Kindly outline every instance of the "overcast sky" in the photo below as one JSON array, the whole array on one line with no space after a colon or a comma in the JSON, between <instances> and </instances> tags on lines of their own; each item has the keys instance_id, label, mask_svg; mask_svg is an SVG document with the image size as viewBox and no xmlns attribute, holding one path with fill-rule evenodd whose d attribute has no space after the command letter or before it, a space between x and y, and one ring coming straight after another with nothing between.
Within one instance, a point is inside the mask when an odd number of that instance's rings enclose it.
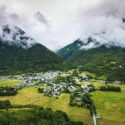
<instances>
[{"instance_id":1,"label":"overcast sky","mask_svg":"<svg viewBox=\"0 0 125 125\"><path fill-rule=\"evenodd\" d=\"M18 26L24 30L37 41L41 43L46 46L52 50L56 50L74 41L74 40L87 34L91 34L103 32L107 32L106 38L107 36L111 40L116 40L118 45L119 44L125 46L125 23L123 23L122 18L125 18L125 0L0 0L0 26L4 25L5 24L13 24Z\"/></svg>"}]
</instances>

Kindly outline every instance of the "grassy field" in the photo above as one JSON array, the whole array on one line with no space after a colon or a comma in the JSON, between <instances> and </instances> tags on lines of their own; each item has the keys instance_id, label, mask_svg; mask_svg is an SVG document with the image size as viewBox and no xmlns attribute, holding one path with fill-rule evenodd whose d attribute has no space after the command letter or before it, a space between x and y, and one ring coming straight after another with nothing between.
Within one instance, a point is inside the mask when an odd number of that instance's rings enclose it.
<instances>
[{"instance_id":1,"label":"grassy field","mask_svg":"<svg viewBox=\"0 0 125 125\"><path fill-rule=\"evenodd\" d=\"M124 125L125 123L125 85L112 83L108 83L109 86L119 86L121 88L122 92L106 92L96 91L92 93L92 99L93 99L96 106L97 112L101 117L102 118L98 120L98 125ZM95 80L96 81L85 82L81 82L81 84L92 84L94 85L96 89L98 89L102 86L105 86L105 84Z\"/></svg>"},{"instance_id":2,"label":"grassy field","mask_svg":"<svg viewBox=\"0 0 125 125\"><path fill-rule=\"evenodd\" d=\"M51 98L37 92L38 86L31 86L33 87L28 87L24 88L21 90L19 90L17 95L16 96L12 96L0 97L0 100L6 100L6 99L10 100L12 104L22 104L20 105L31 104L38 105L51 108L54 110L61 110L65 112L70 116L71 120L78 121L83 121L88 125L92 125L92 119L90 116L89 110L81 108L74 107L70 107L69 105L70 95L68 94L62 94L57 100L55 97L51 97ZM124 125L125 121L125 90L125 85L114 84L110 84L108 85L119 86L122 88L123 92L106 92L96 91L92 93L92 99L93 99L96 106L97 112L101 117L102 118L98 120L98 125ZM18 80L1 80L0 82L0 86L13 86L19 82ZM96 81L90 82L92 81L84 83L82 81L81 84L94 84L96 88L99 88L100 86L104 86L105 84L98 81Z\"/></svg>"},{"instance_id":3,"label":"grassy field","mask_svg":"<svg viewBox=\"0 0 125 125\"><path fill-rule=\"evenodd\" d=\"M97 113L100 114L101 118L102 119L98 120L98 124L101 125L124 125L125 123L125 92L103 92L97 91L93 93L92 92L92 97L93 99L97 109Z\"/></svg>"},{"instance_id":4,"label":"grassy field","mask_svg":"<svg viewBox=\"0 0 125 125\"><path fill-rule=\"evenodd\" d=\"M70 116L71 120L78 121L82 121L86 123L88 125L92 125L92 118L90 116L89 110L81 108L74 107L70 107L69 104L70 95L68 94L62 94L59 98L59 99L54 98L56 97L47 97L42 94L38 93L37 90L38 86L31 86L33 87L22 88L24 89L20 90L16 96L4 97L0 97L0 100L4 100L9 99L12 103L13 104L22 104L20 105L31 104L38 105L51 108L54 110L61 110L65 112Z\"/></svg>"},{"instance_id":5,"label":"grassy field","mask_svg":"<svg viewBox=\"0 0 125 125\"><path fill-rule=\"evenodd\" d=\"M0 80L0 86L14 86L21 81L19 80Z\"/></svg>"}]
</instances>

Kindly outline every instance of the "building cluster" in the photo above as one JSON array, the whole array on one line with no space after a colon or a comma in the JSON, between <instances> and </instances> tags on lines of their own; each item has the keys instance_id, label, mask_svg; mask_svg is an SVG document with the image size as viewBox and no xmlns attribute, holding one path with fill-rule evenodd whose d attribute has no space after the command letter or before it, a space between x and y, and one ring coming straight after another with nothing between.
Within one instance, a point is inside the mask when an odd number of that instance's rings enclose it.
<instances>
[{"instance_id":1,"label":"building cluster","mask_svg":"<svg viewBox=\"0 0 125 125\"><path fill-rule=\"evenodd\" d=\"M62 93L64 92L65 93L70 93L74 92L81 87L77 85L72 84L74 83L68 82L70 83L66 82L62 82L58 83L58 84L53 81L49 81L51 82L46 83L46 87L42 88L41 88L43 93L48 96L50 97L51 96L58 96Z\"/></svg>"},{"instance_id":2,"label":"building cluster","mask_svg":"<svg viewBox=\"0 0 125 125\"><path fill-rule=\"evenodd\" d=\"M45 83L46 86L44 87L38 89L40 90L37 90L41 93L45 93L44 94L50 97L53 96L60 96L61 93L73 93L77 91L78 92L79 92L83 94L83 93L87 93L92 90L93 90L93 87L88 85L84 85L78 84L75 82L77 81L75 76L74 78L72 75L71 79L62 81L58 82L54 79ZM82 80L81 79L81 78L77 78L78 79Z\"/></svg>"},{"instance_id":3,"label":"building cluster","mask_svg":"<svg viewBox=\"0 0 125 125\"><path fill-rule=\"evenodd\" d=\"M16 88L20 88L30 86L41 84L44 84L47 80L52 79L55 77L56 77L62 72L58 71L54 71L56 72L50 72L42 73L44 72L39 73L35 73L31 75L25 76L15 76L17 80L18 79L22 81L16 85Z\"/></svg>"}]
</instances>

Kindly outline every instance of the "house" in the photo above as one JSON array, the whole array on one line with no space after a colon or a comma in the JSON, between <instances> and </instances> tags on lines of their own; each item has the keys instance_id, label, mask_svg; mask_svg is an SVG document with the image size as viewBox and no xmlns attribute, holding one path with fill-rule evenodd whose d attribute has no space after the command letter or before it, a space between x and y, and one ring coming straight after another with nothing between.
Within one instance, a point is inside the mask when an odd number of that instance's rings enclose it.
<instances>
[{"instance_id":1,"label":"house","mask_svg":"<svg viewBox=\"0 0 125 125\"><path fill-rule=\"evenodd\" d=\"M79 97L74 98L77 100L75 101L81 101L83 99Z\"/></svg>"},{"instance_id":2,"label":"house","mask_svg":"<svg viewBox=\"0 0 125 125\"><path fill-rule=\"evenodd\" d=\"M121 81L115 81L116 84L121 84Z\"/></svg>"},{"instance_id":3,"label":"house","mask_svg":"<svg viewBox=\"0 0 125 125\"><path fill-rule=\"evenodd\" d=\"M89 86L86 85L81 85L82 88L85 89Z\"/></svg>"},{"instance_id":4,"label":"house","mask_svg":"<svg viewBox=\"0 0 125 125\"><path fill-rule=\"evenodd\" d=\"M89 80L88 76L84 75L83 75L80 77L82 81L88 81Z\"/></svg>"}]
</instances>

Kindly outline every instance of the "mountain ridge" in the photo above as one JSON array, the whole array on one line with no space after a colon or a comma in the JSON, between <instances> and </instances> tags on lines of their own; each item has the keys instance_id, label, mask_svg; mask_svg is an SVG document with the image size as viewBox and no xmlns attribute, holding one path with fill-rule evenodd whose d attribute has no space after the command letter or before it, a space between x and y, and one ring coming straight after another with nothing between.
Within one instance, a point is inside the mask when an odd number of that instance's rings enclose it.
<instances>
[{"instance_id":1,"label":"mountain ridge","mask_svg":"<svg viewBox=\"0 0 125 125\"><path fill-rule=\"evenodd\" d=\"M0 39L3 43L7 44L12 45L20 46L26 49L30 48L31 47L38 42L35 41L35 40L28 35L27 35L25 31L24 31L20 28L16 26L7 24L8 25L3 25L1 28L0 35Z\"/></svg>"},{"instance_id":2,"label":"mountain ridge","mask_svg":"<svg viewBox=\"0 0 125 125\"><path fill-rule=\"evenodd\" d=\"M76 68L80 67L80 70L83 71L87 71L95 73L98 77L102 77L106 79L112 80L125 81L125 77L124 79L125 73L125 48L123 47L118 46L114 45L114 46L110 44L99 44L98 41L94 41L93 43L93 39L89 38L89 40L83 43L81 40L82 46L79 48L71 50L76 47L77 44L75 44L73 43L63 48L59 51L57 51L61 53L56 53L60 56L66 59L66 62L70 62L71 66ZM92 42L93 46L88 49L89 48L85 48L87 44L87 46ZM73 53L67 52L65 54L65 49L67 49L67 48ZM71 47L71 49L69 48L70 47ZM76 40L75 42L77 42Z\"/></svg>"},{"instance_id":3,"label":"mountain ridge","mask_svg":"<svg viewBox=\"0 0 125 125\"><path fill-rule=\"evenodd\" d=\"M15 28L17 29L16 31L18 32L12 32L12 29L10 29L10 26L6 25L6 29L5 26L3 32L4 36L0 37L0 75L13 74L18 74L28 72L38 72L43 71L54 70L58 69L57 67L61 62L62 59L57 55L41 44L36 42L30 37L21 29L19 28ZM23 37L24 39L21 38ZM8 36L9 35L11 36Z\"/></svg>"},{"instance_id":4,"label":"mountain ridge","mask_svg":"<svg viewBox=\"0 0 125 125\"><path fill-rule=\"evenodd\" d=\"M120 46L122 45L117 43L119 42L115 41L111 40L113 39L107 38L107 33L103 32L99 33L101 34L83 35L85 36L81 37L74 41L70 44L64 47L57 51L57 54L62 57L64 58L68 58L73 55L80 50L86 50L94 48L97 48L102 46L106 46L108 48L112 47L112 46L124 48L124 46Z\"/></svg>"}]
</instances>

